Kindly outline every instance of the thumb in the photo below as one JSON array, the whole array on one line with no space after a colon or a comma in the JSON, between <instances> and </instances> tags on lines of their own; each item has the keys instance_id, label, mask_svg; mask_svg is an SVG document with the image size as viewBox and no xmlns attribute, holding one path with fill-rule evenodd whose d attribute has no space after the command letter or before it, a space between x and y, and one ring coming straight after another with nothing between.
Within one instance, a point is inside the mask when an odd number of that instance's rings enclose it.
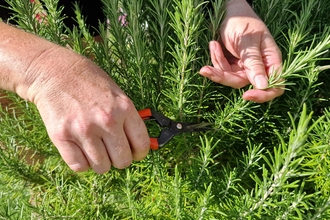
<instances>
[{"instance_id":1,"label":"thumb","mask_svg":"<svg viewBox=\"0 0 330 220\"><path fill-rule=\"evenodd\" d=\"M268 86L268 76L267 76L265 67L260 50L260 48L256 46L251 46L242 51L241 55L241 59L243 63L246 73L247 77L252 85L257 89L266 89Z\"/></svg>"}]
</instances>

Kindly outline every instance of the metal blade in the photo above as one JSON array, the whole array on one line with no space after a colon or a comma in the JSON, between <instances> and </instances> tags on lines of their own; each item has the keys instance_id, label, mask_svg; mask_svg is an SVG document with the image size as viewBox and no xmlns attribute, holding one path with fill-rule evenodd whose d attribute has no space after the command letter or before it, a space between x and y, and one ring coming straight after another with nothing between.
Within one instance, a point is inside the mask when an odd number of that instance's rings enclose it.
<instances>
[{"instance_id":1,"label":"metal blade","mask_svg":"<svg viewBox=\"0 0 330 220\"><path fill-rule=\"evenodd\" d=\"M201 122L203 123L192 124L185 126L185 131L187 132L191 131L192 132L202 131L213 130L216 128L210 127L214 125L213 123Z\"/></svg>"}]
</instances>

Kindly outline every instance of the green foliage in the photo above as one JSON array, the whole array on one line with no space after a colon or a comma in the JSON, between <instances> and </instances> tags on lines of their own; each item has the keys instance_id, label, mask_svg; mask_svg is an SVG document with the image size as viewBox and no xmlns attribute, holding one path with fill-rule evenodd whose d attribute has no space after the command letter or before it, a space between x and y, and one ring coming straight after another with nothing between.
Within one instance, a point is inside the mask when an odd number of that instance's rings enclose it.
<instances>
[{"instance_id":1,"label":"green foliage","mask_svg":"<svg viewBox=\"0 0 330 220\"><path fill-rule=\"evenodd\" d=\"M107 21L101 21L97 30L103 41L97 43L88 31L79 7L75 5L77 25L72 31L65 27L61 13L62 7L57 7L58 1L50 0L41 1L43 7L25 0L8 0L11 9L15 12L13 18L20 28L39 35L58 44L66 46L91 59L111 76L135 103L137 109L152 107L174 119L189 121L208 121L214 123L216 129L203 134L187 134L176 137L160 150L151 152L144 161L136 162L124 170L113 169L104 175L98 175L92 172L74 173L66 166L50 141L35 106L9 93L8 97L13 101L13 106L1 108L0 116L0 219L232 219L328 219L330 215L330 150L329 68L330 20L328 0L311 1L305 0L255 0L254 9L267 24L282 52L284 62L282 71L270 79L270 87L286 85L287 90L283 96L265 104L257 104L244 101L241 97L245 88L236 90L212 83L197 73L203 65L209 64L208 41L218 38L217 32L224 14L224 1L220 0L209 3L199 0L103 0ZM45 19L40 21L34 16L41 11L47 12ZM32 156L35 161L32 165L25 162ZM123 23L119 16L125 16L128 21ZM151 132L157 132L157 128L151 128Z\"/></svg>"}]
</instances>

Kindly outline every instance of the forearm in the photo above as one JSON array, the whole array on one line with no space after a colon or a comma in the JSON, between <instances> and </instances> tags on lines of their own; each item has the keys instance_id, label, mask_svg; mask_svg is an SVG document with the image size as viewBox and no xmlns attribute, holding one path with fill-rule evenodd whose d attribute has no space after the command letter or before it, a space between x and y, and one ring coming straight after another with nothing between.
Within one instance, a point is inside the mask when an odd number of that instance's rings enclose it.
<instances>
[{"instance_id":1,"label":"forearm","mask_svg":"<svg viewBox=\"0 0 330 220\"><path fill-rule=\"evenodd\" d=\"M41 81L46 81L53 77L56 77L56 73L55 68L70 66L70 59L65 59L66 54L70 52L66 49L52 43L39 37L0 22L0 88L17 93L21 97L28 100L33 101L34 97L33 95L29 93L31 87L37 87L38 83L44 83ZM58 63L60 59L62 63Z\"/></svg>"}]
</instances>

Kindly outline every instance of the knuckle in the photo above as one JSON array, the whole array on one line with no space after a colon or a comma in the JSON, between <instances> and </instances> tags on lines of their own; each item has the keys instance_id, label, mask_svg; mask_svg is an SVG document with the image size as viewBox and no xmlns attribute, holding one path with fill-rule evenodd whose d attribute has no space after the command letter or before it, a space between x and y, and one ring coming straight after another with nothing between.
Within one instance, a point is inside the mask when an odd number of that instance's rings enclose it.
<instances>
[{"instance_id":1,"label":"knuckle","mask_svg":"<svg viewBox=\"0 0 330 220\"><path fill-rule=\"evenodd\" d=\"M76 121L72 123L72 130L76 133L82 136L83 137L87 137L92 133L93 129L93 124L86 121L87 122L78 121Z\"/></svg>"},{"instance_id":2,"label":"knuckle","mask_svg":"<svg viewBox=\"0 0 330 220\"><path fill-rule=\"evenodd\" d=\"M131 113L135 108L131 100L126 96L122 96L118 102L121 105L116 108L106 110L102 110L98 112L95 117L97 117L97 121L100 121L105 127L109 128L118 126L118 123L121 123L125 117Z\"/></svg>"},{"instance_id":3,"label":"knuckle","mask_svg":"<svg viewBox=\"0 0 330 220\"><path fill-rule=\"evenodd\" d=\"M98 114L99 119L96 121L100 121L106 128L110 128L116 126L118 118L113 112L108 112L110 113L103 111Z\"/></svg>"},{"instance_id":4,"label":"knuckle","mask_svg":"<svg viewBox=\"0 0 330 220\"><path fill-rule=\"evenodd\" d=\"M103 174L107 172L111 169L111 165L107 166L92 166L92 169L98 174Z\"/></svg>"},{"instance_id":5,"label":"knuckle","mask_svg":"<svg viewBox=\"0 0 330 220\"><path fill-rule=\"evenodd\" d=\"M78 136L85 137L89 136L92 133L93 129L93 124L86 121L78 120L74 120L76 121L62 123L57 126L53 129L49 131L49 135L54 138L58 140L65 140L72 139L75 133L80 135Z\"/></svg>"},{"instance_id":6,"label":"knuckle","mask_svg":"<svg viewBox=\"0 0 330 220\"><path fill-rule=\"evenodd\" d=\"M133 104L131 100L127 95L124 94L120 96L120 98L123 104L123 106L132 106Z\"/></svg>"},{"instance_id":7,"label":"knuckle","mask_svg":"<svg viewBox=\"0 0 330 220\"><path fill-rule=\"evenodd\" d=\"M91 167L96 173L101 174L105 173L109 171L111 167L111 162L110 162L108 154L98 154L98 155L91 158L90 157L90 162L89 162Z\"/></svg>"},{"instance_id":8,"label":"knuckle","mask_svg":"<svg viewBox=\"0 0 330 220\"><path fill-rule=\"evenodd\" d=\"M48 132L51 139L59 140L61 141L68 140L70 137L70 129L69 129L65 126L56 126L58 127L54 129L50 129Z\"/></svg>"},{"instance_id":9,"label":"knuckle","mask_svg":"<svg viewBox=\"0 0 330 220\"><path fill-rule=\"evenodd\" d=\"M120 97L120 107L121 111L128 112L130 112L135 109L134 105L130 98L125 95L121 96Z\"/></svg>"},{"instance_id":10,"label":"knuckle","mask_svg":"<svg viewBox=\"0 0 330 220\"><path fill-rule=\"evenodd\" d=\"M143 139L142 144L136 147L133 153L133 158L135 161L139 161L145 158L146 157L150 150L150 138L148 137L149 138Z\"/></svg>"},{"instance_id":11,"label":"knuckle","mask_svg":"<svg viewBox=\"0 0 330 220\"><path fill-rule=\"evenodd\" d=\"M114 164L112 165L119 169L124 169L131 165L132 161L132 160L131 156L130 158L124 160L116 163L117 164Z\"/></svg>"},{"instance_id":12,"label":"knuckle","mask_svg":"<svg viewBox=\"0 0 330 220\"><path fill-rule=\"evenodd\" d=\"M141 145L140 145L139 149L144 152L149 152L150 146L150 138L148 137L146 138L144 138Z\"/></svg>"},{"instance_id":13,"label":"knuckle","mask_svg":"<svg viewBox=\"0 0 330 220\"><path fill-rule=\"evenodd\" d=\"M245 60L244 64L245 68L252 69L260 68L264 68L264 64L263 64L262 60L258 59L258 56L249 56L251 57L247 57L249 58Z\"/></svg>"},{"instance_id":14,"label":"knuckle","mask_svg":"<svg viewBox=\"0 0 330 220\"><path fill-rule=\"evenodd\" d=\"M87 165L85 165L81 163L77 163L73 164L68 164L68 165L70 168L71 169L75 172L83 172L87 171L90 167Z\"/></svg>"}]
</instances>

